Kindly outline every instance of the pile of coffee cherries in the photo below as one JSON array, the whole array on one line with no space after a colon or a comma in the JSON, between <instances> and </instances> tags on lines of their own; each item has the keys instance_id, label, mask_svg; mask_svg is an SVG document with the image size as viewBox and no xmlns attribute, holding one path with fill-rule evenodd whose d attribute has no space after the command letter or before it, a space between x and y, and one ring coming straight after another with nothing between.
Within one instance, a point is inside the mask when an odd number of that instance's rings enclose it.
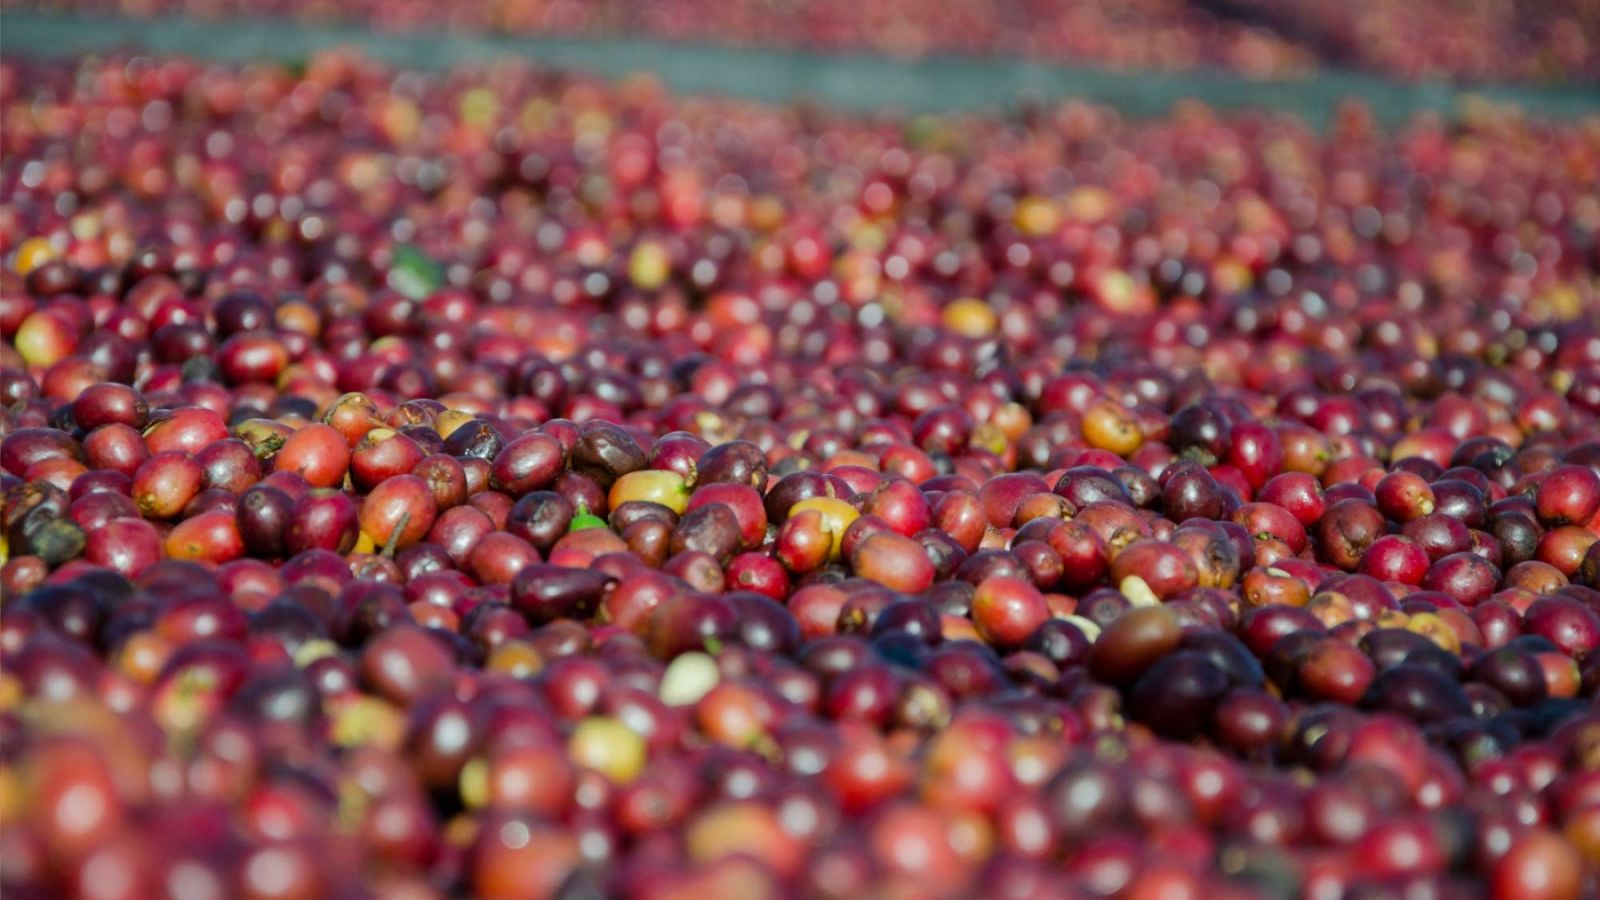
<instances>
[{"instance_id":1,"label":"pile of coffee cherries","mask_svg":"<svg viewBox=\"0 0 1600 900\"><path fill-rule=\"evenodd\" d=\"M1151 122L1076 103L992 117L864 117L669 95L644 78L611 85L509 63L425 76L334 53L298 68L129 57L0 62L0 528L0 889L7 898L1133 898L1580 898L1600 888L1600 207L1600 122L1543 122L1497 106L1385 131L1356 105L1320 134L1290 115L1222 115L1192 103Z\"/></svg>"}]
</instances>

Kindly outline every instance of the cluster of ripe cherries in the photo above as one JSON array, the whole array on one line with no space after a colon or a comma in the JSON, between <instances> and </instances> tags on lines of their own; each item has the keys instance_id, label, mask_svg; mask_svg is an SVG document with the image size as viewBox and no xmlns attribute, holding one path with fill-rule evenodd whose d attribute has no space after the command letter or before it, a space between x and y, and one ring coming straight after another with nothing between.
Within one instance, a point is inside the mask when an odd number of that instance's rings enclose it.
<instances>
[{"instance_id":1,"label":"cluster of ripe cherries","mask_svg":"<svg viewBox=\"0 0 1600 900\"><path fill-rule=\"evenodd\" d=\"M1593 123L1543 123L1497 107L1386 132L1356 107L1320 135L1290 116L1220 116L1194 105L1149 123L1074 104L994 119L862 117L669 96L645 80L610 86L508 64L429 77L329 54L300 70L136 58L0 63L0 410L4 559L0 577L0 885L8 897L1187 898L1576 898L1593 893L1600 856L1600 285L1600 141Z\"/></svg>"}]
</instances>

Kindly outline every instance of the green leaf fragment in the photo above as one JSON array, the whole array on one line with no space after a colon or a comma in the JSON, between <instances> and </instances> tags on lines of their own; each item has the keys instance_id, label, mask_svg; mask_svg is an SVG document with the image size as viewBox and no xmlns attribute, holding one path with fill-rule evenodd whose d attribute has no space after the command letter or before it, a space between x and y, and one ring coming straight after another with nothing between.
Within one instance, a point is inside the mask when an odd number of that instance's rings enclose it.
<instances>
[{"instance_id":1,"label":"green leaf fragment","mask_svg":"<svg viewBox=\"0 0 1600 900\"><path fill-rule=\"evenodd\" d=\"M388 287L414 300L422 300L440 288L443 282L443 267L414 245L400 245L394 252L394 259L387 278Z\"/></svg>"}]
</instances>

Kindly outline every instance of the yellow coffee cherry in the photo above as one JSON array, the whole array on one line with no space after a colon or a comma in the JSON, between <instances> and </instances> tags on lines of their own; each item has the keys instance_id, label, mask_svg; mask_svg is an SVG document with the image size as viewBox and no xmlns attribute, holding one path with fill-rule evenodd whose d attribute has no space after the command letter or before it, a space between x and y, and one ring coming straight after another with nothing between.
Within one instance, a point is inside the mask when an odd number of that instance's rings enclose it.
<instances>
[{"instance_id":1,"label":"yellow coffee cherry","mask_svg":"<svg viewBox=\"0 0 1600 900\"><path fill-rule=\"evenodd\" d=\"M644 739L614 717L592 716L581 721L568 741L568 755L575 765L596 771L618 784L629 784L640 774L646 761L647 750Z\"/></svg>"},{"instance_id":2,"label":"yellow coffee cherry","mask_svg":"<svg viewBox=\"0 0 1600 900\"><path fill-rule=\"evenodd\" d=\"M842 499L827 497L811 497L795 503L790 510L790 516L809 510L816 510L822 515L824 528L832 535L833 541L830 557L836 559L840 556L843 533L859 515L859 511Z\"/></svg>"}]
</instances>

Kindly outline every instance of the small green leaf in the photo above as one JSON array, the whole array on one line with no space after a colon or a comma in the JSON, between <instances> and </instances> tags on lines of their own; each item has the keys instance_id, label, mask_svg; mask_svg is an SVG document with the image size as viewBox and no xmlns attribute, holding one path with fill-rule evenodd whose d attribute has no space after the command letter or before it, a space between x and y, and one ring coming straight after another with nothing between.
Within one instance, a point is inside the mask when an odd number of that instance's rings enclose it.
<instances>
[{"instance_id":1,"label":"small green leaf","mask_svg":"<svg viewBox=\"0 0 1600 900\"><path fill-rule=\"evenodd\" d=\"M705 650L709 655L714 656L719 655L722 648L722 643L720 639L713 635L705 638L703 644Z\"/></svg>"},{"instance_id":2,"label":"small green leaf","mask_svg":"<svg viewBox=\"0 0 1600 900\"><path fill-rule=\"evenodd\" d=\"M576 512L569 525L569 532L598 528L604 528L609 527L604 519L589 512L586 505L580 503Z\"/></svg>"},{"instance_id":3,"label":"small green leaf","mask_svg":"<svg viewBox=\"0 0 1600 900\"><path fill-rule=\"evenodd\" d=\"M390 288L414 300L422 300L438 289L443 281L443 267L414 245L401 245L395 249L393 263L388 274L387 283Z\"/></svg>"}]
</instances>

